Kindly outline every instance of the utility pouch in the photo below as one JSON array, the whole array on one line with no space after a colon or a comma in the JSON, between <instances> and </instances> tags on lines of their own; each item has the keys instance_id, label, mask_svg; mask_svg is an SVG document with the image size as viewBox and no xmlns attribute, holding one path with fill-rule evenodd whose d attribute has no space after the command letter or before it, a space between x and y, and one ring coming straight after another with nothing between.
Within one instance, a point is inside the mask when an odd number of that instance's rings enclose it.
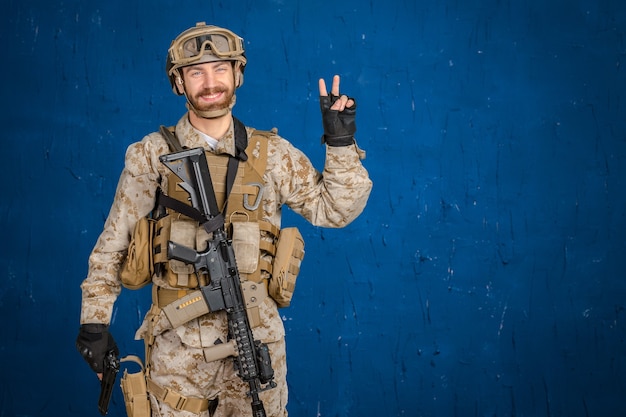
<instances>
[{"instance_id":1,"label":"utility pouch","mask_svg":"<svg viewBox=\"0 0 626 417\"><path fill-rule=\"evenodd\" d=\"M145 371L141 359L133 354L120 359L120 363L130 361L137 363L141 368L139 372L129 374L126 368L121 381L121 386L128 417L150 417L151 411L148 397Z\"/></svg>"},{"instance_id":2,"label":"utility pouch","mask_svg":"<svg viewBox=\"0 0 626 417\"><path fill-rule=\"evenodd\" d=\"M153 238L155 221L147 217L142 217L137 222L134 229L128 249L127 257L119 272L120 279L124 287L131 289L138 289L143 287L151 282L153 271L152 240Z\"/></svg>"},{"instance_id":3,"label":"utility pouch","mask_svg":"<svg viewBox=\"0 0 626 417\"><path fill-rule=\"evenodd\" d=\"M295 227L281 229L279 237L275 256L272 269L272 276L269 281L268 291L279 307L289 307L295 288L297 276L299 273L301 263L304 257L304 242L299 230Z\"/></svg>"},{"instance_id":4,"label":"utility pouch","mask_svg":"<svg viewBox=\"0 0 626 417\"><path fill-rule=\"evenodd\" d=\"M257 270L259 262L260 232L259 222L232 222L232 244L239 272L247 274L251 274Z\"/></svg>"}]
</instances>

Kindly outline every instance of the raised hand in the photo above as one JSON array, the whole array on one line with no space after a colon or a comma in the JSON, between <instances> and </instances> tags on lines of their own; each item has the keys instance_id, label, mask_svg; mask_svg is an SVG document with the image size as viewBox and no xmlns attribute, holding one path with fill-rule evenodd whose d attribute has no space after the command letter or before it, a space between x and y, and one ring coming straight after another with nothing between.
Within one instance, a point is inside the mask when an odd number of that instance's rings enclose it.
<instances>
[{"instance_id":1,"label":"raised hand","mask_svg":"<svg viewBox=\"0 0 626 417\"><path fill-rule=\"evenodd\" d=\"M329 97L324 79L319 79L320 104L324 133L322 141L330 146L347 146L354 143L354 135L356 131L355 117L356 113L356 103L354 99L344 95L340 95L339 84L340 86L340 79L339 75L334 75L330 95Z\"/></svg>"}]
</instances>

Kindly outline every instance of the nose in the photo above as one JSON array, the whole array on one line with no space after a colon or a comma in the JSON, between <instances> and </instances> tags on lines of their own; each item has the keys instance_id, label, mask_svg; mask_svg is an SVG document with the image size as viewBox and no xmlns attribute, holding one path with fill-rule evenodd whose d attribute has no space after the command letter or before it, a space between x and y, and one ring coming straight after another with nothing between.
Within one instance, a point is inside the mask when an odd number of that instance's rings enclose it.
<instances>
[{"instance_id":1,"label":"nose","mask_svg":"<svg viewBox=\"0 0 626 417\"><path fill-rule=\"evenodd\" d=\"M205 88L211 88L215 87L217 83L217 76L210 71L208 71L203 74L202 82L202 86Z\"/></svg>"},{"instance_id":2,"label":"nose","mask_svg":"<svg viewBox=\"0 0 626 417\"><path fill-rule=\"evenodd\" d=\"M215 84L215 77L208 71L203 74L202 79L202 87L206 88L210 88L214 86Z\"/></svg>"}]
</instances>

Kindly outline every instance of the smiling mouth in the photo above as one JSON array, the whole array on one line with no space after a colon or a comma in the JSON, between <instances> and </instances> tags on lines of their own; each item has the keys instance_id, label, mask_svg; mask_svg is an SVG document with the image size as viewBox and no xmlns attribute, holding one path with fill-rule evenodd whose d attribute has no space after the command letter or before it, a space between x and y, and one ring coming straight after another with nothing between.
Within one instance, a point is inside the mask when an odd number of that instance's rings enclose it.
<instances>
[{"instance_id":1,"label":"smiling mouth","mask_svg":"<svg viewBox=\"0 0 626 417\"><path fill-rule=\"evenodd\" d=\"M206 94L200 95L200 98L204 101L214 101L222 97L224 93L222 92L216 92L218 93Z\"/></svg>"}]
</instances>

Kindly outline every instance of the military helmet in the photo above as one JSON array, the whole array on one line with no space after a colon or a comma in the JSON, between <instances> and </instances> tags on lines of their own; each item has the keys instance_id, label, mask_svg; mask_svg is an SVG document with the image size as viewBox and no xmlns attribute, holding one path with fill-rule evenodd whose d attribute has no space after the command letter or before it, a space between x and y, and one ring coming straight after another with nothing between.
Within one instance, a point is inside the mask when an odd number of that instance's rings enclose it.
<instances>
[{"instance_id":1,"label":"military helmet","mask_svg":"<svg viewBox=\"0 0 626 417\"><path fill-rule=\"evenodd\" d=\"M236 68L241 72L237 88L243 83L243 72L247 61L243 44L243 39L230 30L206 24L205 22L198 22L195 27L186 30L173 40L168 51L166 66L166 71L173 90L177 95L182 95L176 87L175 83L182 81L179 69L192 64L220 61L236 61Z\"/></svg>"}]
</instances>

